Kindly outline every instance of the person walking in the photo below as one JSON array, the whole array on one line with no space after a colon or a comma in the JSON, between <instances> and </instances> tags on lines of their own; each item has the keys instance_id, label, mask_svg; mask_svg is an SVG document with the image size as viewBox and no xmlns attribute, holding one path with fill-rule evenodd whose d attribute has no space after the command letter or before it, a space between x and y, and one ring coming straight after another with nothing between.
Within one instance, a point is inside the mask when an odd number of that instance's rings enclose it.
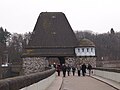
<instances>
[{"instance_id":1,"label":"person walking","mask_svg":"<svg viewBox=\"0 0 120 90\"><path fill-rule=\"evenodd\" d=\"M90 77L92 68L91 64L88 64L87 70L88 68L89 75Z\"/></svg>"},{"instance_id":2,"label":"person walking","mask_svg":"<svg viewBox=\"0 0 120 90\"><path fill-rule=\"evenodd\" d=\"M77 65L77 68L78 76L80 76L81 66L82 65Z\"/></svg>"},{"instance_id":3,"label":"person walking","mask_svg":"<svg viewBox=\"0 0 120 90\"><path fill-rule=\"evenodd\" d=\"M67 76L66 75L66 65L64 64L62 65L63 77Z\"/></svg>"},{"instance_id":4,"label":"person walking","mask_svg":"<svg viewBox=\"0 0 120 90\"><path fill-rule=\"evenodd\" d=\"M66 68L68 76L70 75L70 72L71 68L68 64L67 67L68 68Z\"/></svg>"},{"instance_id":5,"label":"person walking","mask_svg":"<svg viewBox=\"0 0 120 90\"><path fill-rule=\"evenodd\" d=\"M84 62L81 69L82 69L82 75L85 76L86 72L86 66Z\"/></svg>"},{"instance_id":6,"label":"person walking","mask_svg":"<svg viewBox=\"0 0 120 90\"><path fill-rule=\"evenodd\" d=\"M54 61L53 66L56 70L56 63Z\"/></svg>"},{"instance_id":7,"label":"person walking","mask_svg":"<svg viewBox=\"0 0 120 90\"><path fill-rule=\"evenodd\" d=\"M75 74L76 68L74 66L72 67L73 77Z\"/></svg>"},{"instance_id":8,"label":"person walking","mask_svg":"<svg viewBox=\"0 0 120 90\"><path fill-rule=\"evenodd\" d=\"M61 67L59 63L56 68L57 73L58 71L58 76L60 76Z\"/></svg>"}]
</instances>

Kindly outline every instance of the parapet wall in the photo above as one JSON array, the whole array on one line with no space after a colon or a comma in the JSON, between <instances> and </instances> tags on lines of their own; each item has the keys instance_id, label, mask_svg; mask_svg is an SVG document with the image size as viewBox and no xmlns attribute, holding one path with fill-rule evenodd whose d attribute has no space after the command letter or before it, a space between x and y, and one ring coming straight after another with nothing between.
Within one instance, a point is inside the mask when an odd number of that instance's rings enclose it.
<instances>
[{"instance_id":1,"label":"parapet wall","mask_svg":"<svg viewBox=\"0 0 120 90\"><path fill-rule=\"evenodd\" d=\"M120 69L110 68L94 68L94 75L100 76L100 77L104 78L115 81L116 82L120 83Z\"/></svg>"},{"instance_id":2,"label":"parapet wall","mask_svg":"<svg viewBox=\"0 0 120 90\"><path fill-rule=\"evenodd\" d=\"M31 86L31 85L39 82L51 76L55 73L55 69L51 69L49 70L48 70L41 72L31 74L27 75L20 76L6 79L0 80L0 90L17 90L27 87ZM30 89L33 90L35 89ZM51 80L53 80L52 78ZM43 82L42 84L44 84ZM30 90L29 88L28 90Z\"/></svg>"}]
</instances>

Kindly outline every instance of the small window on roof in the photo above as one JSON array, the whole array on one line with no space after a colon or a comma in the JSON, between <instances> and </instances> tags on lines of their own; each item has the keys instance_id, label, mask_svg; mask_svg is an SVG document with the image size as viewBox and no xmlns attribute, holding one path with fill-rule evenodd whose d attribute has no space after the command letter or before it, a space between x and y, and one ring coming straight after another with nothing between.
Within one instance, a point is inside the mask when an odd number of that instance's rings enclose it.
<instances>
[{"instance_id":1,"label":"small window on roof","mask_svg":"<svg viewBox=\"0 0 120 90\"><path fill-rule=\"evenodd\" d=\"M56 16L52 16L52 18L56 18Z\"/></svg>"},{"instance_id":2,"label":"small window on roof","mask_svg":"<svg viewBox=\"0 0 120 90\"><path fill-rule=\"evenodd\" d=\"M56 32L51 32L51 34L56 35Z\"/></svg>"}]
</instances>

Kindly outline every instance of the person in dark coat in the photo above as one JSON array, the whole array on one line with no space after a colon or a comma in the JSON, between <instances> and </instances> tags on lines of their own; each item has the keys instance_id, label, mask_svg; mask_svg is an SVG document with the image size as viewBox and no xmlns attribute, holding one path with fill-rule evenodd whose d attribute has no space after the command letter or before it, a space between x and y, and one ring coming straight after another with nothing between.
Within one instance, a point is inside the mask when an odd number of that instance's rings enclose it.
<instances>
[{"instance_id":1,"label":"person in dark coat","mask_svg":"<svg viewBox=\"0 0 120 90\"><path fill-rule=\"evenodd\" d=\"M56 68L57 73L58 71L58 76L60 76L61 66L58 64Z\"/></svg>"},{"instance_id":2,"label":"person in dark coat","mask_svg":"<svg viewBox=\"0 0 120 90\"><path fill-rule=\"evenodd\" d=\"M92 67L89 63L87 68L89 72L89 77L91 74Z\"/></svg>"},{"instance_id":3,"label":"person in dark coat","mask_svg":"<svg viewBox=\"0 0 120 90\"><path fill-rule=\"evenodd\" d=\"M66 69L67 71L68 77L70 74L71 66L70 68L69 64Z\"/></svg>"},{"instance_id":4,"label":"person in dark coat","mask_svg":"<svg viewBox=\"0 0 120 90\"><path fill-rule=\"evenodd\" d=\"M72 67L73 77L75 74L76 68L74 66Z\"/></svg>"},{"instance_id":5,"label":"person in dark coat","mask_svg":"<svg viewBox=\"0 0 120 90\"><path fill-rule=\"evenodd\" d=\"M82 75L85 76L86 72L86 66L84 62L81 69L82 71Z\"/></svg>"},{"instance_id":6,"label":"person in dark coat","mask_svg":"<svg viewBox=\"0 0 120 90\"><path fill-rule=\"evenodd\" d=\"M67 76L66 75L66 65L64 64L62 65L63 77Z\"/></svg>"},{"instance_id":7,"label":"person in dark coat","mask_svg":"<svg viewBox=\"0 0 120 90\"><path fill-rule=\"evenodd\" d=\"M77 65L77 68L78 76L80 76L81 66L82 65Z\"/></svg>"}]
</instances>

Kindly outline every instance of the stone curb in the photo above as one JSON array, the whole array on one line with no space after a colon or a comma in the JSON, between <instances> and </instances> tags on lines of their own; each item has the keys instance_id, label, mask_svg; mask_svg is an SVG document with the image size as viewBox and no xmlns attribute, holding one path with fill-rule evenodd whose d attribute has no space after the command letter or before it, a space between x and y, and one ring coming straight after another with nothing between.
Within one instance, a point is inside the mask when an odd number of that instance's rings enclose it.
<instances>
[{"instance_id":1,"label":"stone curb","mask_svg":"<svg viewBox=\"0 0 120 90\"><path fill-rule=\"evenodd\" d=\"M60 90L62 85L63 79L61 76L59 78L57 75L55 79L52 83L46 90Z\"/></svg>"}]
</instances>

